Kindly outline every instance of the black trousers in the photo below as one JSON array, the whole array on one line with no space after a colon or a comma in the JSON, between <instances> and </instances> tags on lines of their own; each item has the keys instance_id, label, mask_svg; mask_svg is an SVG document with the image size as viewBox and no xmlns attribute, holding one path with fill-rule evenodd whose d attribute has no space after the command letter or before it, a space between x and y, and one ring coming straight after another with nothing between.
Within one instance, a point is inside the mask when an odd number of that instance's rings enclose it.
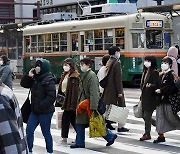
<instances>
[{"instance_id":1,"label":"black trousers","mask_svg":"<svg viewBox=\"0 0 180 154\"><path fill-rule=\"evenodd\" d=\"M64 138L68 138L69 129L70 125L71 124L75 130L76 132L75 122L76 124L76 112L74 111L70 111L64 110L62 117L62 124L61 137Z\"/></svg>"}]
</instances>

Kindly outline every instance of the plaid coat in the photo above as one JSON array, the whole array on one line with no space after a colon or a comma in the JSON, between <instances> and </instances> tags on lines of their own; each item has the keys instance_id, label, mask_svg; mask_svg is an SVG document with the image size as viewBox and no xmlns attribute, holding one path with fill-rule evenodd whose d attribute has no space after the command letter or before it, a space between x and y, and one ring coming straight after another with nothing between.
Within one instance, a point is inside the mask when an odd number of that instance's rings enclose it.
<instances>
[{"instance_id":1,"label":"plaid coat","mask_svg":"<svg viewBox=\"0 0 180 154\"><path fill-rule=\"evenodd\" d=\"M16 98L11 89L6 86L4 84L0 86L0 154L28 154L27 146L24 134L23 125L20 109Z\"/></svg>"}]
</instances>

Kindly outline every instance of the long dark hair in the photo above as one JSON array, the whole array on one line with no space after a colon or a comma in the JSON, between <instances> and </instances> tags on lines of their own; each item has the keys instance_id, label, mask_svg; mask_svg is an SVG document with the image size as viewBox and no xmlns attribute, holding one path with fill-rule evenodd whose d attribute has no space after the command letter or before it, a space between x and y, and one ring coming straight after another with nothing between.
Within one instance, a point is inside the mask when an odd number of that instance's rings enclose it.
<instances>
[{"instance_id":1,"label":"long dark hair","mask_svg":"<svg viewBox=\"0 0 180 154\"><path fill-rule=\"evenodd\" d=\"M150 69L150 71L156 70L157 68L157 64L156 57L151 55L147 56L144 58L144 61L148 61L151 62L151 65L149 69ZM148 68L144 66L143 67L143 72L146 72Z\"/></svg>"},{"instance_id":2,"label":"long dark hair","mask_svg":"<svg viewBox=\"0 0 180 154\"><path fill-rule=\"evenodd\" d=\"M63 65L65 63L69 65L70 67L70 74L71 74L76 71L78 72L78 70L75 63L72 58L67 58L63 61ZM66 73L66 72L65 71L65 73Z\"/></svg>"}]
</instances>

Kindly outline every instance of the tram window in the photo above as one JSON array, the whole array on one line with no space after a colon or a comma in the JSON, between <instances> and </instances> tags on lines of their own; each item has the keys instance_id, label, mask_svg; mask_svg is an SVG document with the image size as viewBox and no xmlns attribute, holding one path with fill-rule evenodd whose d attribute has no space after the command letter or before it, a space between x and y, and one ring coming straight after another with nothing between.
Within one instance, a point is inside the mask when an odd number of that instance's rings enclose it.
<instances>
[{"instance_id":1,"label":"tram window","mask_svg":"<svg viewBox=\"0 0 180 154\"><path fill-rule=\"evenodd\" d=\"M44 35L38 35L38 52L44 52Z\"/></svg>"},{"instance_id":2,"label":"tram window","mask_svg":"<svg viewBox=\"0 0 180 154\"><path fill-rule=\"evenodd\" d=\"M27 36L24 38L25 42L24 46L25 48L25 52L30 52L30 38L31 37Z\"/></svg>"},{"instance_id":3,"label":"tram window","mask_svg":"<svg viewBox=\"0 0 180 154\"><path fill-rule=\"evenodd\" d=\"M110 49L108 48L113 45L113 30L111 29L105 29L104 32L104 49L106 50Z\"/></svg>"},{"instance_id":4,"label":"tram window","mask_svg":"<svg viewBox=\"0 0 180 154\"><path fill-rule=\"evenodd\" d=\"M60 51L67 51L67 33L60 33Z\"/></svg>"},{"instance_id":5,"label":"tram window","mask_svg":"<svg viewBox=\"0 0 180 154\"><path fill-rule=\"evenodd\" d=\"M152 49L158 49L162 48L163 44L163 40L161 39L163 39L162 35L162 31L160 30L147 30L146 33L146 42L147 48Z\"/></svg>"},{"instance_id":6,"label":"tram window","mask_svg":"<svg viewBox=\"0 0 180 154\"><path fill-rule=\"evenodd\" d=\"M142 33L132 33L132 44L133 48L144 48L145 39L145 35Z\"/></svg>"},{"instance_id":7,"label":"tram window","mask_svg":"<svg viewBox=\"0 0 180 154\"><path fill-rule=\"evenodd\" d=\"M85 40L84 51L92 51L93 49L94 42L93 35L93 31L86 31L85 34Z\"/></svg>"},{"instance_id":8,"label":"tram window","mask_svg":"<svg viewBox=\"0 0 180 154\"><path fill-rule=\"evenodd\" d=\"M51 48L51 34L45 34L45 52L51 52L52 51Z\"/></svg>"},{"instance_id":9,"label":"tram window","mask_svg":"<svg viewBox=\"0 0 180 154\"><path fill-rule=\"evenodd\" d=\"M31 36L31 52L37 52L37 37L38 36L35 35Z\"/></svg>"},{"instance_id":10,"label":"tram window","mask_svg":"<svg viewBox=\"0 0 180 154\"><path fill-rule=\"evenodd\" d=\"M54 52L59 51L59 34L57 33L53 34L52 35L53 50Z\"/></svg>"},{"instance_id":11,"label":"tram window","mask_svg":"<svg viewBox=\"0 0 180 154\"><path fill-rule=\"evenodd\" d=\"M77 34L73 34L71 35L72 39L72 51L78 51L78 34L76 33Z\"/></svg>"},{"instance_id":12,"label":"tram window","mask_svg":"<svg viewBox=\"0 0 180 154\"><path fill-rule=\"evenodd\" d=\"M169 33L164 33L164 48L168 49L169 48L171 47L171 34Z\"/></svg>"},{"instance_id":13,"label":"tram window","mask_svg":"<svg viewBox=\"0 0 180 154\"><path fill-rule=\"evenodd\" d=\"M116 29L115 30L116 44L116 46L120 47L122 49L126 48L125 47L125 43L124 32L124 28L118 28Z\"/></svg>"},{"instance_id":14,"label":"tram window","mask_svg":"<svg viewBox=\"0 0 180 154\"><path fill-rule=\"evenodd\" d=\"M96 50L103 50L103 30L95 30L94 33L95 49Z\"/></svg>"}]
</instances>

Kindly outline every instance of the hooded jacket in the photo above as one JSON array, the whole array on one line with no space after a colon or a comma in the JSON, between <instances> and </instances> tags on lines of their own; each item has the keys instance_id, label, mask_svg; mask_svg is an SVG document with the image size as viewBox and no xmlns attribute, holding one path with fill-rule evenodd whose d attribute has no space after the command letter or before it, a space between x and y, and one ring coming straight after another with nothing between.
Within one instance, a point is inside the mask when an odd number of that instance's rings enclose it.
<instances>
[{"instance_id":1,"label":"hooded jacket","mask_svg":"<svg viewBox=\"0 0 180 154\"><path fill-rule=\"evenodd\" d=\"M40 74L35 74L32 79L32 77L29 77L26 73L22 78L20 83L22 87L26 88L30 88L31 92L31 110L35 113L41 114L44 113L50 113L55 111L54 102L55 102L56 94L56 86L55 88L56 79L52 73L48 71L50 71L50 63L48 60L42 59L41 60L41 70Z\"/></svg>"},{"instance_id":2,"label":"hooded jacket","mask_svg":"<svg viewBox=\"0 0 180 154\"><path fill-rule=\"evenodd\" d=\"M3 83L8 86L8 87L12 89L12 71L10 67L10 61L7 61L6 64L1 65L0 70L0 85Z\"/></svg>"},{"instance_id":3,"label":"hooded jacket","mask_svg":"<svg viewBox=\"0 0 180 154\"><path fill-rule=\"evenodd\" d=\"M167 56L165 57L168 57L172 59L172 62L173 60L171 71L172 69L177 76L178 74L178 67L176 59L177 60L178 53L178 49L176 47L172 46L173 47L170 47L167 53Z\"/></svg>"}]
</instances>

